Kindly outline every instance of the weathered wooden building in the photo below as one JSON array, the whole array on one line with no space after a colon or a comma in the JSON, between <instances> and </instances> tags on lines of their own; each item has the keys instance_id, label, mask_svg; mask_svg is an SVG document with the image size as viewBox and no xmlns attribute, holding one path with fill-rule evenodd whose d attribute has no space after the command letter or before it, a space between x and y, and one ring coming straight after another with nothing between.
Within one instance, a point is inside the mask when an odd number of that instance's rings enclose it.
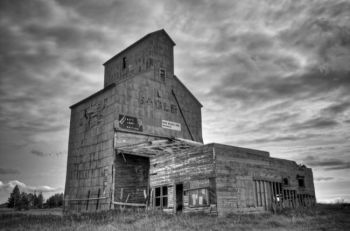
<instances>
[{"instance_id":1,"label":"weathered wooden building","mask_svg":"<svg viewBox=\"0 0 350 231\"><path fill-rule=\"evenodd\" d=\"M169 212L193 212L198 211L221 215L233 212L249 212L262 211L282 207L292 207L315 203L312 169L298 165L293 161L271 158L267 152L218 144L203 144L201 122L201 104L174 74L173 48L176 44L163 29L147 35L113 57L105 63L104 88L94 94L71 106L71 114L65 196L65 211L71 210L80 212L102 210L131 206L163 209Z\"/></svg>"}]
</instances>

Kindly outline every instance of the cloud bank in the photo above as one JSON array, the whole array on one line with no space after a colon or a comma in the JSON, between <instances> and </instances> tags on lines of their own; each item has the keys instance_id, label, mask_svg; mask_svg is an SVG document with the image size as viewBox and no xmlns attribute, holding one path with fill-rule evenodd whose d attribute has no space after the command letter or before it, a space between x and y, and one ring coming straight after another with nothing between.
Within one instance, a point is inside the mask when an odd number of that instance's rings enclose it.
<instances>
[{"instance_id":1,"label":"cloud bank","mask_svg":"<svg viewBox=\"0 0 350 231\"><path fill-rule=\"evenodd\" d=\"M102 63L147 33L164 28L175 41L175 73L204 105L202 112L204 142L218 142L270 151L272 156L291 159L311 166L318 177L328 178L339 172L349 178L350 128L350 30L349 18L350 2L345 0L303 0L299 1L287 0L279 1L259 0L235 1L210 1L202 0L159 1L134 0L126 1L111 0L103 1L7 1L0 1L0 125L1 163L7 163L8 169L3 171L2 178L9 170L36 164L32 158L45 157L50 153L59 153L67 148L69 117L69 106L103 87L103 72ZM27 176L33 179L41 172L50 172L50 158L39 158L48 161ZM50 176L42 176L38 180L49 180ZM327 183L332 181L323 180L318 182Z\"/></svg>"},{"instance_id":2,"label":"cloud bank","mask_svg":"<svg viewBox=\"0 0 350 231\"><path fill-rule=\"evenodd\" d=\"M23 183L17 180L12 180L5 183L1 181L0 182L0 191L5 191L9 193L12 192L12 191L16 185L19 187L20 191L31 192L35 192L33 191L46 193L49 192L56 192L63 189L58 188L54 188L49 186L44 185L40 186L30 186Z\"/></svg>"}]
</instances>

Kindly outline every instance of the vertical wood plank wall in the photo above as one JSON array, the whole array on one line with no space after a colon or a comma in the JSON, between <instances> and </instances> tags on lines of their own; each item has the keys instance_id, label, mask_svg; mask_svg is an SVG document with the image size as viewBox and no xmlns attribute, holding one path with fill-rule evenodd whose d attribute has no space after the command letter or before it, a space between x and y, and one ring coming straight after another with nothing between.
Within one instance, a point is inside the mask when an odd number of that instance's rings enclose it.
<instances>
[{"instance_id":1,"label":"vertical wood plank wall","mask_svg":"<svg viewBox=\"0 0 350 231\"><path fill-rule=\"evenodd\" d=\"M142 121L143 131L145 133L162 136L190 139L189 133L185 128L184 118L180 114L171 91L175 91L180 102L186 121L189 125L195 141L202 142L201 105L173 73L173 46L162 32L157 34L125 51L122 56L127 57L129 66L125 71L118 70L121 64L121 59L114 59L105 66L105 88L84 99L71 107L71 115L65 193L65 210L86 211L86 207L93 212L97 202L99 203L98 210L109 209L113 200L114 182L117 188L117 182L112 177L118 170L112 173L114 158L114 128L119 126L119 114L135 117ZM181 131L162 128L162 120L172 121L181 124ZM97 200L90 200L88 208L81 200L86 199L90 190L90 198L96 198L100 189L101 196L105 199ZM135 136L130 136L126 142L122 139L118 140L119 144L135 142L139 139ZM164 81L159 79L159 68L165 69L167 74ZM156 101L160 103L160 107L156 107ZM173 110L169 110L173 104Z\"/></svg>"},{"instance_id":2,"label":"vertical wood plank wall","mask_svg":"<svg viewBox=\"0 0 350 231\"><path fill-rule=\"evenodd\" d=\"M214 148L216 156L217 208L219 215L235 212L261 212L265 210L276 209L276 207L291 207L296 206L296 194L307 195L308 201L315 200L315 196L312 173L311 169L298 165L293 161L271 158L267 152L218 144L214 144ZM298 174L305 177L305 187L299 187L297 178ZM289 185L282 185L282 178L288 178ZM301 195L298 200L306 201ZM276 203L277 199L281 202Z\"/></svg>"},{"instance_id":3,"label":"vertical wood plank wall","mask_svg":"<svg viewBox=\"0 0 350 231\"><path fill-rule=\"evenodd\" d=\"M184 192L193 188L204 187L210 189L210 191L215 198L215 184L213 180L215 181L214 166L214 158L212 149L212 145L205 145L207 146L197 147L177 153L157 156L150 159L150 184L151 188L168 185L173 190L169 191L169 196L173 202L173 208L169 203L169 208L175 213L176 194L175 196L176 190L175 191L176 184L182 183ZM189 200L188 194L183 197L184 205L183 212L201 212L216 213L216 208L214 209L208 205L207 207L193 208L189 207ZM210 200L215 203L216 198Z\"/></svg>"}]
</instances>

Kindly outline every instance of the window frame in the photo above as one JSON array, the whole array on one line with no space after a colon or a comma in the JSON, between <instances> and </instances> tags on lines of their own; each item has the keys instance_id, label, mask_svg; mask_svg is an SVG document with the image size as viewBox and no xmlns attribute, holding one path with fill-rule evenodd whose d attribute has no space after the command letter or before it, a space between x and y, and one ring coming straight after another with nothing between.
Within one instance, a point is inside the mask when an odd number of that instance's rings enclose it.
<instances>
[{"instance_id":1,"label":"window frame","mask_svg":"<svg viewBox=\"0 0 350 231\"><path fill-rule=\"evenodd\" d=\"M200 188L191 189L184 191L187 196L188 196L188 205L191 209L192 208L209 207L210 205L210 198L209 193L210 195L210 191L209 187L204 187ZM206 190L205 197L204 199L203 197L203 201L206 201L206 204L203 203L201 206L199 203L199 191L201 190ZM196 190L197 192L196 204L194 205L190 203L194 201L191 198L191 192L195 192Z\"/></svg>"},{"instance_id":2,"label":"window frame","mask_svg":"<svg viewBox=\"0 0 350 231\"><path fill-rule=\"evenodd\" d=\"M154 187L154 207L157 208L168 208L169 194L169 190L167 185L163 185L163 186ZM158 188L160 191L160 195L159 193L158 197L156 192ZM157 199L159 199L159 205L157 205ZM164 189L166 189L166 194L164 193L165 191ZM163 202L166 201L166 203ZM164 205L165 204L167 205Z\"/></svg>"}]
</instances>

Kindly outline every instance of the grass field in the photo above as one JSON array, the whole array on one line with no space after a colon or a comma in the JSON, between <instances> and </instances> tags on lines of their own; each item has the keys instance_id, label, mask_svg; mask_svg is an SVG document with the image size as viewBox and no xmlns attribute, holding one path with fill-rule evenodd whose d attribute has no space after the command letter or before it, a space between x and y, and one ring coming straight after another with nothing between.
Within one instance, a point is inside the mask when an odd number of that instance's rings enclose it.
<instances>
[{"instance_id":1,"label":"grass field","mask_svg":"<svg viewBox=\"0 0 350 231\"><path fill-rule=\"evenodd\" d=\"M231 215L224 217L215 217L203 215L169 215L157 212L129 211L121 213L117 211L101 212L92 214L72 215L62 215L61 210L35 210L16 212L8 210L0 210L0 229L3 230L91 230L190 230L328 230L350 230L350 206L342 204L328 205L319 205L312 209L286 210L279 214L271 214Z\"/></svg>"}]
</instances>

